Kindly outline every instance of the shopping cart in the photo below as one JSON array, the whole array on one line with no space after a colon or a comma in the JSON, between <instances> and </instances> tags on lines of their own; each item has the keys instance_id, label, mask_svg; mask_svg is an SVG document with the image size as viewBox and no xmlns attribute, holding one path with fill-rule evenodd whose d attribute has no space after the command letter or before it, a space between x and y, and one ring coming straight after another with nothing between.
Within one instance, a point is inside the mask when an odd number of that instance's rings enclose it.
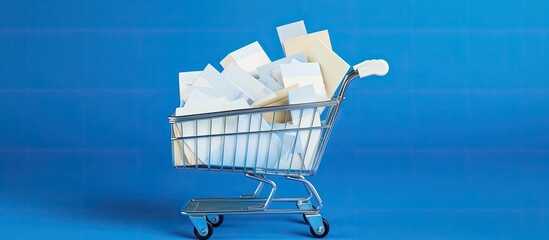
<instances>
[{"instance_id":1,"label":"shopping cart","mask_svg":"<svg viewBox=\"0 0 549 240\"><path fill-rule=\"evenodd\" d=\"M172 128L172 149L174 164L177 168L200 170L214 170L244 173L246 177L259 181L258 186L252 194L242 195L238 198L223 198L193 199L181 209L181 213L189 216L194 228L195 236L200 239L207 239L213 234L213 228L221 225L225 214L293 213L303 214L304 221L309 224L311 234L320 239L329 233L329 223L319 214L324 202L315 188L305 177L316 174L350 80L373 75L384 76L388 71L388 63L383 60L368 60L356 65L345 77L339 89L331 100L327 101L226 111L182 116L169 116L169 122ZM303 184L307 193L306 197L283 198L275 196L277 185L266 175L278 175ZM272 208L272 202L294 202L297 206L292 209ZM267 198L259 196L265 185L271 186Z\"/></svg>"}]
</instances>

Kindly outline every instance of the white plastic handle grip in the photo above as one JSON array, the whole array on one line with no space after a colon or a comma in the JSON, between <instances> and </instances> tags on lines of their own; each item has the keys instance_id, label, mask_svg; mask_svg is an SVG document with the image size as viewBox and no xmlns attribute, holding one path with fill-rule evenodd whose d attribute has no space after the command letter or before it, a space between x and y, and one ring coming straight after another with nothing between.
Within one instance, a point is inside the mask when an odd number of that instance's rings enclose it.
<instances>
[{"instance_id":1,"label":"white plastic handle grip","mask_svg":"<svg viewBox=\"0 0 549 240\"><path fill-rule=\"evenodd\" d=\"M381 59L375 59L371 60L367 60L363 62L353 66L353 69L358 71L360 79L361 78L362 78L374 75L381 76L383 76L387 74L389 70L389 66L387 62L385 60Z\"/></svg>"}]
</instances>

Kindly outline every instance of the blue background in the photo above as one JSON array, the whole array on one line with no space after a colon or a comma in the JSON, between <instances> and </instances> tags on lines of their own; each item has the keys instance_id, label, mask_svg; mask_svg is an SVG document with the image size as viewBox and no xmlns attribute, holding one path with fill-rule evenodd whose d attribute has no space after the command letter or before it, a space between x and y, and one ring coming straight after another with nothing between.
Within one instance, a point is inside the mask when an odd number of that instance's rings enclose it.
<instances>
[{"instance_id":1,"label":"blue background","mask_svg":"<svg viewBox=\"0 0 549 240\"><path fill-rule=\"evenodd\" d=\"M448 1L141 1L0 1L0 239L170 239L193 238L191 222L178 213L181 204L193 197L232 196L252 191L255 183L238 174L173 170L167 118L178 104L178 71L202 70L208 62L220 68L218 62L228 53L257 39L273 60L283 56L274 27L303 19L310 32L329 29L335 51L351 64L373 58L385 58L392 67L387 77L362 79L352 83L317 177L311 178L325 200L323 215L331 224L330 238L393 239L548 239L549 232L549 1L497 1L475 0ZM227 216L224 225L214 231L214 238L307 238L311 234L299 215L258 216ZM280 183L279 193L289 195L302 191L300 186Z\"/></svg>"}]
</instances>

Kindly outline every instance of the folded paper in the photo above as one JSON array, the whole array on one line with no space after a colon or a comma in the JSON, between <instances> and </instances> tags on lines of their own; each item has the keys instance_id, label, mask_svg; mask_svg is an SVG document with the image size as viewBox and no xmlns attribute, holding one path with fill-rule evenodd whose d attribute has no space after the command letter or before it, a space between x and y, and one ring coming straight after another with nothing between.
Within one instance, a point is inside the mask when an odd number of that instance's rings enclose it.
<instances>
[{"instance_id":1,"label":"folded paper","mask_svg":"<svg viewBox=\"0 0 549 240\"><path fill-rule=\"evenodd\" d=\"M237 65L234 63L230 63L221 74L227 79L247 97L253 101L260 99L273 93L270 89L260 82Z\"/></svg>"},{"instance_id":2,"label":"folded paper","mask_svg":"<svg viewBox=\"0 0 549 240\"><path fill-rule=\"evenodd\" d=\"M257 69L260 80L265 77L268 76L272 77L275 80L279 83L283 85L282 80L279 76L280 74L280 64L285 64L290 63L292 59L296 59L303 63L308 61L307 60L304 54L304 53L301 52L275 61L259 67Z\"/></svg>"},{"instance_id":3,"label":"folded paper","mask_svg":"<svg viewBox=\"0 0 549 240\"><path fill-rule=\"evenodd\" d=\"M320 66L325 86L326 86L326 96L332 97L350 67L344 60L331 50L331 45L326 44L326 39L319 38L312 34L307 35L286 40L284 46L287 55L299 52L304 52L306 57L309 62L318 62Z\"/></svg>"},{"instance_id":4,"label":"folded paper","mask_svg":"<svg viewBox=\"0 0 549 240\"><path fill-rule=\"evenodd\" d=\"M263 76L262 78L261 76L259 80L268 88L272 91L277 91L283 89L283 85L273 79L272 77L268 76Z\"/></svg>"},{"instance_id":5,"label":"folded paper","mask_svg":"<svg viewBox=\"0 0 549 240\"><path fill-rule=\"evenodd\" d=\"M277 27L276 29L281 43L282 43L287 39L288 39L308 34L303 20L296 22Z\"/></svg>"},{"instance_id":6,"label":"folded paper","mask_svg":"<svg viewBox=\"0 0 549 240\"><path fill-rule=\"evenodd\" d=\"M326 96L326 90L323 79L319 63L314 62L310 63L301 63L282 64L280 66L282 79L285 87L290 86L297 84L300 86L304 86L309 84L313 84L316 95Z\"/></svg>"},{"instance_id":7,"label":"folded paper","mask_svg":"<svg viewBox=\"0 0 549 240\"><path fill-rule=\"evenodd\" d=\"M319 31L314 33L309 34L287 39L283 43L283 49L286 56L289 56L301 52L306 52L310 50L310 42L319 39L328 49L332 50L331 40L330 39L328 30ZM306 59L310 62L313 62L308 58Z\"/></svg>"},{"instance_id":8,"label":"folded paper","mask_svg":"<svg viewBox=\"0 0 549 240\"><path fill-rule=\"evenodd\" d=\"M174 166L181 166L185 165L186 166L201 165L205 164L199 159L198 159L194 153L186 143L181 140L173 140L172 143ZM182 127L180 123L172 124L172 136L176 138L181 138L182 136L181 131Z\"/></svg>"},{"instance_id":9,"label":"folded paper","mask_svg":"<svg viewBox=\"0 0 549 240\"><path fill-rule=\"evenodd\" d=\"M186 100L190 94L192 89L191 87L194 82L199 76L202 72L203 71L193 71L191 72L180 72L179 75L179 82L180 102L180 106L183 106Z\"/></svg>"},{"instance_id":10,"label":"folded paper","mask_svg":"<svg viewBox=\"0 0 549 240\"><path fill-rule=\"evenodd\" d=\"M297 134L297 142L295 148L295 153L300 153L301 158L292 163L292 168L299 168L310 169L315 156L318 145L320 139L321 131L320 129L312 129L310 130L300 130ZM319 127L321 126L320 117L320 111L315 108L309 108L311 109L295 110L291 110L292 124L296 125L300 129L304 128ZM314 102L319 101L313 85L307 85L288 92L288 95L290 104L294 104Z\"/></svg>"},{"instance_id":11,"label":"folded paper","mask_svg":"<svg viewBox=\"0 0 549 240\"><path fill-rule=\"evenodd\" d=\"M257 41L250 44L231 53L223 59L220 63L224 68L228 67L232 63L236 63L240 67L253 76L258 78L257 67L270 63L271 61L258 42Z\"/></svg>"},{"instance_id":12,"label":"folded paper","mask_svg":"<svg viewBox=\"0 0 549 240\"><path fill-rule=\"evenodd\" d=\"M174 115L181 116L252 108L282 106L324 101L332 97L350 66L332 50L331 41L327 30L308 33L303 20L277 27L278 36L283 48L285 57L272 62L258 42L254 42L230 53L220 62L224 69L221 73L209 64L201 71L185 72L179 73L179 83L180 105ZM236 115L219 115L172 124L172 142L174 166L218 166L234 168L296 170L311 170L318 150L323 129L320 116L325 108L310 107L303 109L281 110L256 113L243 113Z\"/></svg>"},{"instance_id":13,"label":"folded paper","mask_svg":"<svg viewBox=\"0 0 549 240\"><path fill-rule=\"evenodd\" d=\"M225 96L230 100L234 100L240 96L241 92L236 86L223 76L220 72L215 69L212 65L208 64L205 68L193 83L191 87L193 88L197 87L205 89L214 89L209 92L219 92L215 95L218 97L221 96Z\"/></svg>"}]
</instances>

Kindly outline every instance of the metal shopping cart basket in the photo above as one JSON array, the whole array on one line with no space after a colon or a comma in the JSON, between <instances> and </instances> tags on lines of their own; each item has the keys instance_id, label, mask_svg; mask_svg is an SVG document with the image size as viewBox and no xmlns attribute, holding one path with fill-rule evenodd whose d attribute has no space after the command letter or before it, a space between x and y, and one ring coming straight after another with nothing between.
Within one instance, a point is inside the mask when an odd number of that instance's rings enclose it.
<instances>
[{"instance_id":1,"label":"metal shopping cart basket","mask_svg":"<svg viewBox=\"0 0 549 240\"><path fill-rule=\"evenodd\" d=\"M200 170L213 170L244 173L248 177L260 182L252 194L243 195L238 198L223 198L193 199L181 209L181 213L189 216L194 228L195 236L200 239L207 239L213 234L213 228L221 225L224 219L223 215L232 214L289 213L303 214L304 221L310 225L310 231L313 236L319 238L325 237L329 232L329 223L319 214L324 202L315 188L304 176L314 176L317 171L349 83L355 78L373 75L384 76L388 71L388 64L383 60L368 60L357 65L346 75L334 97L329 101L245 109L181 116L169 116L169 122L173 130L171 136L174 165L178 168ZM308 195L304 197L288 198L275 197L277 186L267 175L278 175L303 184ZM294 202L297 206L293 209L284 209L271 207L273 202ZM259 197L265 185L271 186L268 197Z\"/></svg>"}]
</instances>

